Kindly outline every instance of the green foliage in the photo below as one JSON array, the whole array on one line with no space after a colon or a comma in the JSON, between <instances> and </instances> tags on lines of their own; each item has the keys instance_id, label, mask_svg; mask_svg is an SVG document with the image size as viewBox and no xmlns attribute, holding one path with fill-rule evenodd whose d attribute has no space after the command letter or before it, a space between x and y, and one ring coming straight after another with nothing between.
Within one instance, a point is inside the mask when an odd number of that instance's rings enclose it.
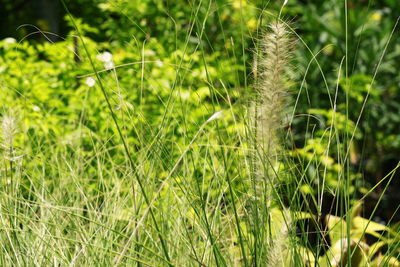
<instances>
[{"instance_id":1,"label":"green foliage","mask_svg":"<svg viewBox=\"0 0 400 267\"><path fill-rule=\"evenodd\" d=\"M283 1L199 0L164 1L148 0L65 0L72 13L71 17L61 12L58 19L62 24L62 40L54 43L28 35L25 27L18 33L21 41L9 38L0 41L0 92L2 127L0 182L0 239L2 243L0 265L95 265L160 266L169 264L167 254L175 266L263 266L267 263L290 266L399 266L399 230L397 208L393 204L397 194L400 109L398 64L400 53L399 37L394 27L399 9L396 1L367 2L363 1L348 1L348 9L339 1L290 1L281 9ZM261 56L259 39L263 38L266 25L274 22L278 14L291 20L297 42L292 60L295 67L289 74L294 110L281 113L294 115L277 128L290 130L282 135L287 151L279 150L279 162L273 162L254 146L253 127L249 121L252 112L247 108L258 81L249 74L256 74L255 57ZM30 10L9 15L9 21L13 23L25 15L32 18L42 30L50 30L49 22L35 17ZM12 144L7 144L6 118L13 118ZM5 0L5 9L13 9L14 3ZM158 242L157 237L167 243L165 252ZM259 173L253 165L261 157ZM127 151L122 145L122 139L127 143ZM100 81L107 96L101 92ZM86 54L81 37L88 50Z\"/></svg>"}]
</instances>

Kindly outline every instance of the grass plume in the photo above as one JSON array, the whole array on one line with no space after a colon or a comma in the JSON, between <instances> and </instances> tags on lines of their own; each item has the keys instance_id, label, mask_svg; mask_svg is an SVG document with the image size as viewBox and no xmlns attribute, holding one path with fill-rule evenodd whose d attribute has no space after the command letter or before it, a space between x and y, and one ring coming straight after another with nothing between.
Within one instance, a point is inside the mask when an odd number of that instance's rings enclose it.
<instances>
[{"instance_id":1,"label":"grass plume","mask_svg":"<svg viewBox=\"0 0 400 267\"><path fill-rule=\"evenodd\" d=\"M269 29L261 41L261 49L257 62L257 98L256 103L257 107L256 120L256 136L258 145L261 150L265 154L272 158L276 158L278 153L279 141L279 129L282 128L284 109L287 101L288 89L288 84L286 72L289 62L292 46L292 42L287 28L284 22L277 21L270 24Z\"/></svg>"}]
</instances>

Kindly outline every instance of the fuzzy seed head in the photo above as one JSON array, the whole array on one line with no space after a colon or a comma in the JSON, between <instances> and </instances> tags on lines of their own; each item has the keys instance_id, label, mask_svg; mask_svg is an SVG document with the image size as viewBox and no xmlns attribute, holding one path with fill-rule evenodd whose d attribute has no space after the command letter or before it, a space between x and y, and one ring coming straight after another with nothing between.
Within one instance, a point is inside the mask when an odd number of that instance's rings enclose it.
<instances>
[{"instance_id":1,"label":"fuzzy seed head","mask_svg":"<svg viewBox=\"0 0 400 267\"><path fill-rule=\"evenodd\" d=\"M261 49L257 62L257 109L257 141L264 153L268 153L271 156L277 156L279 130L282 126L284 117L283 114L287 102L288 90L288 81L286 71L289 65L289 61L292 47L292 42L286 25L282 22L276 22L269 25L269 30L265 35L261 42Z\"/></svg>"},{"instance_id":2,"label":"fuzzy seed head","mask_svg":"<svg viewBox=\"0 0 400 267\"><path fill-rule=\"evenodd\" d=\"M15 117L10 115L4 115L2 121L2 122L3 144L6 149L11 149L13 146L14 142L14 138L17 132L17 125Z\"/></svg>"},{"instance_id":3,"label":"fuzzy seed head","mask_svg":"<svg viewBox=\"0 0 400 267\"><path fill-rule=\"evenodd\" d=\"M267 266L284 267L285 265L285 257L284 252L287 248L290 229L292 225L292 219L289 211L285 209L284 208L283 213L286 221L282 223L282 225L280 231L273 236L272 245L270 248L268 255L268 262Z\"/></svg>"}]
</instances>

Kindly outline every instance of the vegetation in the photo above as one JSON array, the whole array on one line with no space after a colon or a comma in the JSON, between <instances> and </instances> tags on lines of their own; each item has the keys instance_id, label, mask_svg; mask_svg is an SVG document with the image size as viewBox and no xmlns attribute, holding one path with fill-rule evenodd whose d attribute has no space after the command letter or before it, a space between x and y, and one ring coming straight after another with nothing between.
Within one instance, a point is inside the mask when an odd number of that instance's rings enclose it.
<instances>
[{"instance_id":1,"label":"vegetation","mask_svg":"<svg viewBox=\"0 0 400 267\"><path fill-rule=\"evenodd\" d=\"M398 28L399 6L395 0L376 1L332 0L321 1L205 0L160 1L156 0L73 0L54 3L50 1L5 1L0 46L1 154L0 185L0 266L360 266L400 266L399 166L400 78L398 74L400 51ZM47 11L36 15L34 9L39 2Z\"/></svg>"}]
</instances>

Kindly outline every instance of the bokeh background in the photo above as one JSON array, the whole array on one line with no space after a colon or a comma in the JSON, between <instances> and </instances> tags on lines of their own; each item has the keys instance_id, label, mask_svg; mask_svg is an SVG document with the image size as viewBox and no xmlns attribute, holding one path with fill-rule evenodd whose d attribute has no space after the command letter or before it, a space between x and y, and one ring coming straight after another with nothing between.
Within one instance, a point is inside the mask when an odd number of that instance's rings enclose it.
<instances>
[{"instance_id":1,"label":"bokeh background","mask_svg":"<svg viewBox=\"0 0 400 267\"><path fill-rule=\"evenodd\" d=\"M400 7L397 0L370 1L364 0L348 0L346 19L344 1L335 0L315 1L289 0L281 16L289 22L298 35L293 60L291 109L295 105L295 114L309 114L314 117L297 115L290 126L292 137L286 144L295 162L310 161L310 167L305 171L309 180L301 189L306 194L315 194L312 180L322 175L327 178L326 212L331 211L335 201L334 192L343 185L338 177L350 177L351 183L349 190L352 199L358 199L389 174L398 165L400 152L400 47L397 23ZM113 89L113 105L136 114L135 106L141 105L142 116L132 116L126 131L130 143L139 150L145 134L137 135L132 124L145 124L155 127L161 123L171 88L177 88L176 99L183 99L187 114L177 111L170 121L169 131L177 144L184 143L187 134L194 133L198 126L213 110L213 101L220 101L222 105L228 105L224 96L229 92L231 102L237 109L239 119L244 116L241 105L247 105L251 93L253 52L271 14L277 14L282 3L278 1L248 0L179 1L159 0L65 0L66 4L88 42L89 50L94 54L111 53L113 65L129 64L129 68L118 68L119 88L115 85L115 76L104 77L106 85ZM73 36L77 34L61 2L51 0L1 0L0 17L0 76L2 105L17 107L26 114L24 125L27 137L20 141L50 146L57 142L65 142L71 145L71 153L84 155L93 148L89 140L83 137L78 150L74 148L77 135L89 136L89 132L100 134L112 131L100 94L93 91L88 92L91 83L85 79L92 71L80 44ZM400 176L394 172L394 177L373 216L375 221L394 222L399 220L397 209L400 203ZM336 128L340 137L355 135L353 142L342 144L349 147L348 171L342 173L340 158L340 144L331 148L327 156L324 148L328 141L324 134L332 124L332 113L337 117ZM376 206L386 183L380 183L365 200L364 214L367 218ZM230 140L235 140L233 132L244 125L233 124L233 118L228 118L226 124ZM181 60L190 71L181 75L177 82L174 67ZM174 144L169 148L159 148L164 157L172 156ZM144 58L154 63L146 65L144 78L139 62ZM210 83L219 95L211 96L207 88ZM76 130L79 123L85 124L85 134ZM337 80L339 69L347 73ZM336 110L332 107L337 89ZM95 63L103 69L101 57ZM97 176L94 165L90 173ZM138 90L144 83L145 93ZM39 164L37 158L28 164ZM84 105L92 107L82 112ZM108 145L112 146L118 141L112 140ZM90 181L91 187L96 188L95 182ZM312 58L317 54L318 64ZM340 207L335 207L336 212L340 214ZM209 70L203 69L206 61Z\"/></svg>"}]
</instances>

